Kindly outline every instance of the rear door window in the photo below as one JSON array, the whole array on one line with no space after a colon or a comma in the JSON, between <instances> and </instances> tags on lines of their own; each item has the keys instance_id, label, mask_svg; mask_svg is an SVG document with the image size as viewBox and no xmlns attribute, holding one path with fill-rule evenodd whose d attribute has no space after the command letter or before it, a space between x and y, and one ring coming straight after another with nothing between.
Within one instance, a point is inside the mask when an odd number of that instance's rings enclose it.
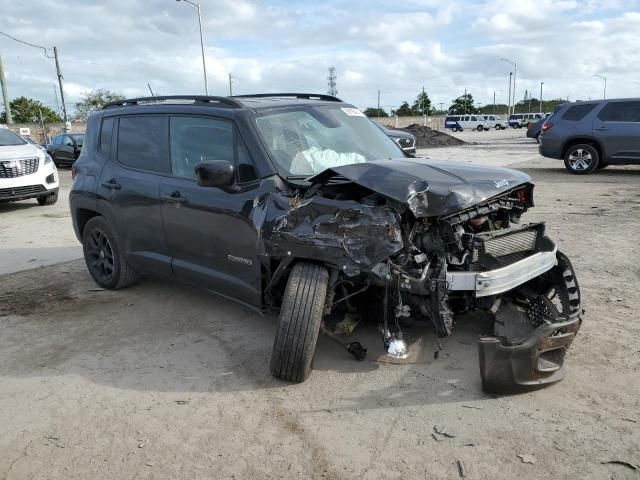
<instances>
[{"instance_id":1,"label":"rear door window","mask_svg":"<svg viewBox=\"0 0 640 480\"><path fill-rule=\"evenodd\" d=\"M578 121L582 120L585 116L595 108L597 104L576 104L567 109L567 111L563 114L562 119L572 121Z\"/></svg>"},{"instance_id":2,"label":"rear door window","mask_svg":"<svg viewBox=\"0 0 640 480\"><path fill-rule=\"evenodd\" d=\"M629 122L636 123L640 122L640 101L628 101L626 102L614 102L608 103L599 113L597 118L603 121L620 122Z\"/></svg>"},{"instance_id":3,"label":"rear door window","mask_svg":"<svg viewBox=\"0 0 640 480\"><path fill-rule=\"evenodd\" d=\"M128 167L160 173L169 173L168 146L168 117L159 115L142 115L138 116L124 116L119 118L117 156L119 162Z\"/></svg>"}]
</instances>

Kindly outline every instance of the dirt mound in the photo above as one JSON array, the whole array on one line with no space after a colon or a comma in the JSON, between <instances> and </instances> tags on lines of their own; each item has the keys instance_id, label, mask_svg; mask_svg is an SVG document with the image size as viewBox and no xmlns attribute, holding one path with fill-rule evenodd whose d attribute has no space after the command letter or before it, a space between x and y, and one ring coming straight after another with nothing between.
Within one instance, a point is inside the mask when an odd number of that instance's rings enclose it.
<instances>
[{"instance_id":1,"label":"dirt mound","mask_svg":"<svg viewBox=\"0 0 640 480\"><path fill-rule=\"evenodd\" d=\"M413 124L408 127L401 129L414 135L416 139L416 148L428 148L452 146L464 145L466 142L450 135L446 133L431 129L430 127L424 126L417 124Z\"/></svg>"}]
</instances>

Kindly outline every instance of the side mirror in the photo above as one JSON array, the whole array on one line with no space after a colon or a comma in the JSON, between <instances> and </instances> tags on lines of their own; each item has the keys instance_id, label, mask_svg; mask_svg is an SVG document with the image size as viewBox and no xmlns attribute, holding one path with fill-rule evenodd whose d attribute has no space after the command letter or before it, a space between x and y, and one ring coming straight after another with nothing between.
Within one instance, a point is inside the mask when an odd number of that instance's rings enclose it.
<instances>
[{"instance_id":1,"label":"side mirror","mask_svg":"<svg viewBox=\"0 0 640 480\"><path fill-rule=\"evenodd\" d=\"M205 187L227 187L232 185L235 180L235 170L234 165L230 162L225 160L204 161L196 165L195 172L198 185Z\"/></svg>"}]
</instances>

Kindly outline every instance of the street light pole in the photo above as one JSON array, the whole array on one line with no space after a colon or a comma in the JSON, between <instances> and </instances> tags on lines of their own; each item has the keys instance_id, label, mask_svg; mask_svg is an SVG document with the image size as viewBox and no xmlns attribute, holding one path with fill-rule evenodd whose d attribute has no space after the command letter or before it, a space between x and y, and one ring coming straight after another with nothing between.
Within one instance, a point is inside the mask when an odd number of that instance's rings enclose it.
<instances>
[{"instance_id":1,"label":"street light pole","mask_svg":"<svg viewBox=\"0 0 640 480\"><path fill-rule=\"evenodd\" d=\"M200 4L189 0L175 0L179 2L183 1L193 7L197 10L199 26L200 38L202 58L203 70L205 93L208 97L208 86L206 68L204 44L202 27L201 16L201 11Z\"/></svg>"},{"instance_id":2,"label":"street light pole","mask_svg":"<svg viewBox=\"0 0 640 480\"><path fill-rule=\"evenodd\" d=\"M542 100L543 88L544 82L541 82L540 85L540 107L539 109L540 113L543 113L542 108Z\"/></svg>"},{"instance_id":3,"label":"street light pole","mask_svg":"<svg viewBox=\"0 0 640 480\"><path fill-rule=\"evenodd\" d=\"M510 72L509 80L508 95L508 107L507 116L510 116L511 114L511 96L512 78L513 72Z\"/></svg>"},{"instance_id":4,"label":"street light pole","mask_svg":"<svg viewBox=\"0 0 640 480\"><path fill-rule=\"evenodd\" d=\"M513 77L513 112L511 113L515 113L516 97L516 87L517 67L517 63L514 61L505 58L501 58L500 60L511 64L514 66ZM510 82L510 91L511 89L511 81ZM510 79L511 80L511 76Z\"/></svg>"},{"instance_id":5,"label":"street light pole","mask_svg":"<svg viewBox=\"0 0 640 480\"><path fill-rule=\"evenodd\" d=\"M603 98L604 99L606 99L606 88L607 80L606 76L598 75L600 74L595 74L594 77L596 77L600 78L604 80Z\"/></svg>"}]
</instances>

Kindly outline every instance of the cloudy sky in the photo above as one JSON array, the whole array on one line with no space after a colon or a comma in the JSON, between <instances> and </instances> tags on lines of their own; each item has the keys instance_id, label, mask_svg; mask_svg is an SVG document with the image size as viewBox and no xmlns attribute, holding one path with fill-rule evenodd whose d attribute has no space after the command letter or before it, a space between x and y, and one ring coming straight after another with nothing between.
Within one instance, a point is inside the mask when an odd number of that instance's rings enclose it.
<instances>
[{"instance_id":1,"label":"cloudy sky","mask_svg":"<svg viewBox=\"0 0 640 480\"><path fill-rule=\"evenodd\" d=\"M510 65L499 58L513 59L518 63L517 99L529 89L537 97L543 80L545 98L589 99L601 97L603 82L593 74L607 76L607 97L640 96L640 0L315 0L201 0L210 94L228 94L228 74L232 72L234 94L274 91L327 92L327 67L336 66L339 97L362 108L376 105L379 88L382 107L395 108L404 100L413 100L424 85L434 103L447 105L467 88L481 104L492 104L494 90L498 103L506 103ZM103 88L133 96L148 95L147 81L157 94L204 93L196 11L188 5L174 0L91 1L71 0L0 0L0 31L38 45L58 47L68 103L74 103L83 92ZM25 95L55 107L55 64L39 50L0 36L0 53L4 60L10 98Z\"/></svg>"}]
</instances>

